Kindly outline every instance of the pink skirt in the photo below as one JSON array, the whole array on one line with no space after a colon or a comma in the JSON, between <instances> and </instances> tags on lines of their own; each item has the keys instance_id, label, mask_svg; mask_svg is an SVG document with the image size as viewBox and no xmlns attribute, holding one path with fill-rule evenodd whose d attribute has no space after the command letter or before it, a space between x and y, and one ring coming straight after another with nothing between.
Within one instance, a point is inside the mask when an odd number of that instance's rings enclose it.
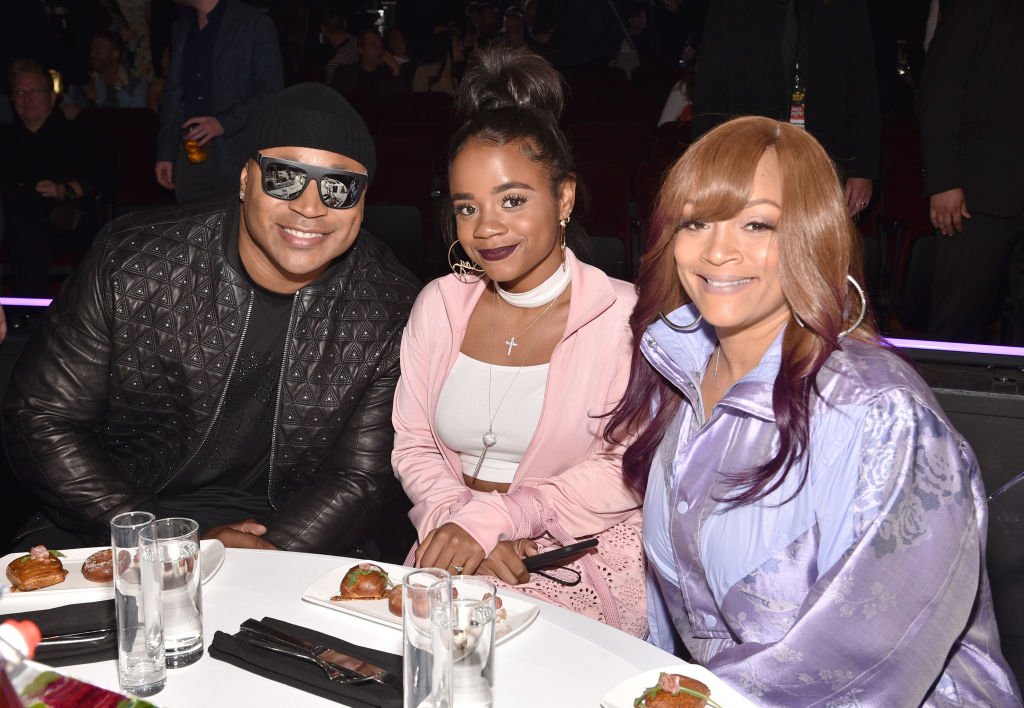
<instances>
[{"instance_id":1,"label":"pink skirt","mask_svg":"<svg viewBox=\"0 0 1024 708\"><path fill-rule=\"evenodd\" d=\"M641 538L635 526L621 523L598 534L599 544L587 561L578 559L567 565L580 574L581 580L578 585L568 587L535 573L531 575L530 581L521 585L509 585L494 577L495 584L568 609L587 617L613 626L640 638L646 638L648 631L646 604L645 566ZM541 553L562 546L546 534L535 539ZM569 575L556 569L545 573L559 577ZM602 596L606 598L610 595L612 607L608 608Z\"/></svg>"}]
</instances>

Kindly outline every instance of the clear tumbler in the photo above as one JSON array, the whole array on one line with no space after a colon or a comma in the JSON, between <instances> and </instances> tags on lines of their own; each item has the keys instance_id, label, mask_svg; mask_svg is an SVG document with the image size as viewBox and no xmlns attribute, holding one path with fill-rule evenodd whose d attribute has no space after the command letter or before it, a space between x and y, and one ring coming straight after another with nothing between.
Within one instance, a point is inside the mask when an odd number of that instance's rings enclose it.
<instances>
[{"instance_id":1,"label":"clear tumbler","mask_svg":"<svg viewBox=\"0 0 1024 708\"><path fill-rule=\"evenodd\" d=\"M164 688L166 680L166 670L163 637L160 572L155 542L142 539L141 531L152 524L155 518L153 513L134 511L115 516L110 523L113 559L115 606L118 646L118 679L122 691L139 696L153 695Z\"/></svg>"},{"instance_id":2,"label":"clear tumbler","mask_svg":"<svg viewBox=\"0 0 1024 708\"><path fill-rule=\"evenodd\" d=\"M403 634L404 708L452 708L451 684L452 672L451 633L451 577L445 570L428 568L414 571L405 576L403 583Z\"/></svg>"}]
</instances>

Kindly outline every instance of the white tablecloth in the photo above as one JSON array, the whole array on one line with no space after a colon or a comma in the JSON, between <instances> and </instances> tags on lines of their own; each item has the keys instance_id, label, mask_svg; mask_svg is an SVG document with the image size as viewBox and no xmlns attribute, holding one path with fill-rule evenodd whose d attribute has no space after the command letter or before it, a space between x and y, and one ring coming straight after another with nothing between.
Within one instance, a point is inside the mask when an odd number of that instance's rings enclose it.
<instances>
[{"instance_id":1,"label":"white tablecloth","mask_svg":"<svg viewBox=\"0 0 1024 708\"><path fill-rule=\"evenodd\" d=\"M542 611L532 626L495 649L496 708L521 708L527 706L599 706L601 697L616 684L642 671L679 663L675 657L641 640L607 626L546 603L537 603ZM346 569L358 561L330 556L251 550L228 549L224 565L203 589L205 639L207 648L216 630L234 633L245 618L270 616L336 636L357 644L401 654L402 632L300 600L304 589L318 576L335 567ZM168 671L167 687L149 700L166 707L297 706L329 706L338 704L260 677L206 655L193 666ZM116 663L109 661L63 668L64 673L117 690Z\"/></svg>"}]
</instances>

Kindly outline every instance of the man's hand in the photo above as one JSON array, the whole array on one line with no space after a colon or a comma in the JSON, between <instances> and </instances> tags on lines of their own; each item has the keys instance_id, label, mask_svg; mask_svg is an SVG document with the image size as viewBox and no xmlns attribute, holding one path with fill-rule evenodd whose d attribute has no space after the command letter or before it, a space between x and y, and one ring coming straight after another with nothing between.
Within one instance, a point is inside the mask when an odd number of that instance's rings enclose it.
<instances>
[{"instance_id":1,"label":"man's hand","mask_svg":"<svg viewBox=\"0 0 1024 708\"><path fill-rule=\"evenodd\" d=\"M234 548L251 548L269 550L281 550L261 537L267 532L267 528L253 519L248 519L241 522L214 527L202 536L206 539L219 539L225 547Z\"/></svg>"},{"instance_id":2,"label":"man's hand","mask_svg":"<svg viewBox=\"0 0 1024 708\"><path fill-rule=\"evenodd\" d=\"M415 556L415 566L424 568L431 567L454 571L454 574L473 574L485 557L483 549L463 528L453 523L446 523L427 534L422 544L417 548Z\"/></svg>"},{"instance_id":3,"label":"man's hand","mask_svg":"<svg viewBox=\"0 0 1024 708\"><path fill-rule=\"evenodd\" d=\"M930 195L930 216L932 225L940 231L944 236L952 236L954 229L958 233L962 232L963 224L962 218L972 218L967 209L964 192L960 187Z\"/></svg>"},{"instance_id":4,"label":"man's hand","mask_svg":"<svg viewBox=\"0 0 1024 708\"><path fill-rule=\"evenodd\" d=\"M400 65L390 52L384 51L381 56L382 61L389 67L394 77L400 76L401 70Z\"/></svg>"},{"instance_id":5,"label":"man's hand","mask_svg":"<svg viewBox=\"0 0 1024 708\"><path fill-rule=\"evenodd\" d=\"M539 552L536 543L528 539L521 539L513 542L505 541L499 542L492 553L478 567L475 574L495 576L509 585L516 585L528 582L531 577L523 562L523 558L535 555Z\"/></svg>"},{"instance_id":6,"label":"man's hand","mask_svg":"<svg viewBox=\"0 0 1024 708\"><path fill-rule=\"evenodd\" d=\"M35 191L44 197L57 199L58 198L62 198L66 187L51 180L40 180L35 186Z\"/></svg>"},{"instance_id":7,"label":"man's hand","mask_svg":"<svg viewBox=\"0 0 1024 708\"><path fill-rule=\"evenodd\" d=\"M155 166L155 176L158 183L165 189L172 190L175 188L173 181L173 163L170 161L158 161Z\"/></svg>"},{"instance_id":8,"label":"man's hand","mask_svg":"<svg viewBox=\"0 0 1024 708\"><path fill-rule=\"evenodd\" d=\"M197 140L200 147L206 145L214 138L224 134L224 129L218 119L212 116L200 116L188 119L182 125L182 129L193 126L187 137Z\"/></svg>"},{"instance_id":9,"label":"man's hand","mask_svg":"<svg viewBox=\"0 0 1024 708\"><path fill-rule=\"evenodd\" d=\"M850 217L855 216L863 210L870 203L873 188L871 179L852 177L847 180L844 191Z\"/></svg>"}]
</instances>

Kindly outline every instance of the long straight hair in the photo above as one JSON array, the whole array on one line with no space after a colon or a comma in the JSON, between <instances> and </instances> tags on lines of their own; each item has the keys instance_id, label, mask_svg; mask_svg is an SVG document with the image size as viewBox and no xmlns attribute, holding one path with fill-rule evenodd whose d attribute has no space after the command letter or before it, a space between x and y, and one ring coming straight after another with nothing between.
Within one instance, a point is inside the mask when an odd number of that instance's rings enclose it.
<instances>
[{"instance_id":1,"label":"long straight hair","mask_svg":"<svg viewBox=\"0 0 1024 708\"><path fill-rule=\"evenodd\" d=\"M808 448L811 396L816 392L816 375L831 353L840 347L839 334L860 315L861 301L846 279L848 275L863 283L858 232L848 214L835 167L821 146L804 131L768 118L744 117L724 123L699 139L670 169L658 194L649 238L653 245L643 257L637 282L638 300L630 320L634 343L629 381L623 398L611 415L608 430L628 429L639 434L624 454L624 468L629 485L643 493L656 449L680 406L681 393L649 365L640 350L644 332L659 316L690 302L677 275L673 245L686 204L693 207L687 218L708 222L726 220L738 214L750 198L756 168L765 152L772 150L778 162L783 194L782 212L775 233L779 249L779 278L783 295L804 326L791 320L783 338L780 369L773 385L772 404L779 437L778 451L771 459L725 476L733 491L723 501L740 505L761 499L782 485L792 466ZM872 317L868 316L849 336L868 342L879 343Z\"/></svg>"}]
</instances>

